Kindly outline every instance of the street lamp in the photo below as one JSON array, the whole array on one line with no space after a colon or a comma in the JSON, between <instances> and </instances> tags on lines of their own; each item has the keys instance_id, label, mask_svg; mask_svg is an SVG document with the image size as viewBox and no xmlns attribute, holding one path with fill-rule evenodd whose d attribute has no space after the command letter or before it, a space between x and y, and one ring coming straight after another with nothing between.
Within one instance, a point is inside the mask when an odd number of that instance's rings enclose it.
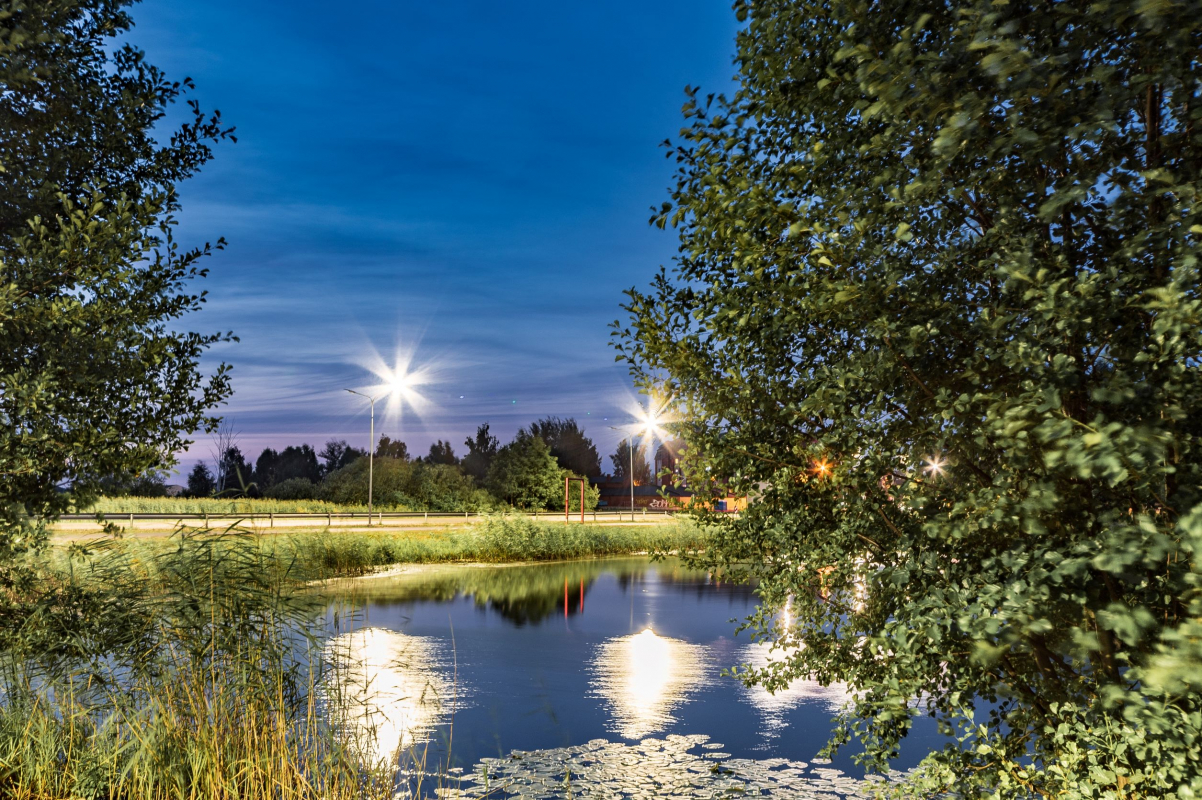
<instances>
[{"instance_id":1,"label":"street lamp","mask_svg":"<svg viewBox=\"0 0 1202 800\"><path fill-rule=\"evenodd\" d=\"M370 430L369 455L369 484L368 507L368 525L371 526L373 481L374 473L374 452L375 448L374 425L374 405L377 400L382 399L388 395L373 397L355 390L347 389L349 393L362 397L368 400L370 405Z\"/></svg>"},{"instance_id":2,"label":"street lamp","mask_svg":"<svg viewBox=\"0 0 1202 800\"><path fill-rule=\"evenodd\" d=\"M350 393L368 399L370 406L370 434L369 457L368 525L370 526L373 503L374 455L376 444L374 433L374 404L379 400L404 393L408 388L407 376L394 372L389 378L387 382L388 391L376 397L351 389L345 390Z\"/></svg>"},{"instance_id":3,"label":"street lamp","mask_svg":"<svg viewBox=\"0 0 1202 800\"><path fill-rule=\"evenodd\" d=\"M636 432L641 432L643 439L662 437L661 420L657 411L644 411L640 409L640 413L636 415L639 421L633 425L624 427L608 426L614 430L623 431L627 433L630 462L628 474L630 481L630 504L632 515L632 522L635 509L634 496L633 449L633 437Z\"/></svg>"},{"instance_id":4,"label":"street lamp","mask_svg":"<svg viewBox=\"0 0 1202 800\"><path fill-rule=\"evenodd\" d=\"M633 463L633 432L626 428L614 426L609 426L612 430L624 431L627 435L630 464L628 471L628 477L630 481L630 509L632 513L632 522L635 508L634 503L634 486Z\"/></svg>"}]
</instances>

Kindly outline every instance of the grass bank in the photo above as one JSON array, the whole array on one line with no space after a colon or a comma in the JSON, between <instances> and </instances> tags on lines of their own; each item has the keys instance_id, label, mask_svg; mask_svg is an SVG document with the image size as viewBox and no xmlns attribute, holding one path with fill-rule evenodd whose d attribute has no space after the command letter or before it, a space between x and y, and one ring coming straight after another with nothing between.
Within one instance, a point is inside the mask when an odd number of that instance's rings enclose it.
<instances>
[{"instance_id":1,"label":"grass bank","mask_svg":"<svg viewBox=\"0 0 1202 800\"><path fill-rule=\"evenodd\" d=\"M574 524L533 520L519 515L498 515L472 525L458 528L411 531L341 531L337 529L282 533L254 538L255 545L272 563L287 564L293 575L309 580L361 575L392 564L411 563L485 562L496 563L577 559L649 552L682 552L703 549L708 539L704 530L689 521L654 525ZM176 536L159 539L127 539L116 544L143 563L154 564L153 554L175 547ZM69 548L58 547L57 562L65 561Z\"/></svg>"},{"instance_id":2,"label":"grass bank","mask_svg":"<svg viewBox=\"0 0 1202 800\"><path fill-rule=\"evenodd\" d=\"M312 574L324 577L359 575L390 564L468 561L497 563L575 559L647 552L679 552L702 549L707 541L706 532L693 524L683 522L677 525L629 526L549 523L518 516L498 516L467 528L437 533L330 533L287 535L264 540L263 546L276 550L281 556L292 555Z\"/></svg>"}]
</instances>

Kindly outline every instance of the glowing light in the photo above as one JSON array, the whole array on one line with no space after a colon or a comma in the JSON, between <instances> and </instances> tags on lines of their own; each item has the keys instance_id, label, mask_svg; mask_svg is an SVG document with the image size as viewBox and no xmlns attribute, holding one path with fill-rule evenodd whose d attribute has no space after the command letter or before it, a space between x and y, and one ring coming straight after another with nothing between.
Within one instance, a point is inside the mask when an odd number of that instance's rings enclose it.
<instances>
[{"instance_id":1,"label":"glowing light","mask_svg":"<svg viewBox=\"0 0 1202 800\"><path fill-rule=\"evenodd\" d=\"M924 469L930 476L937 477L943 473L945 468L945 462L938 457L933 456L927 459L927 465Z\"/></svg>"},{"instance_id":2,"label":"glowing light","mask_svg":"<svg viewBox=\"0 0 1202 800\"><path fill-rule=\"evenodd\" d=\"M649 628L639 633L606 641L598 647L594 668L596 675L593 684L595 691L608 701L613 718L612 728L626 739L641 739L667 727L675 721L671 711L686 701L687 695L701 686L707 677L704 647L668 637L661 637Z\"/></svg>"},{"instance_id":3,"label":"glowing light","mask_svg":"<svg viewBox=\"0 0 1202 800\"><path fill-rule=\"evenodd\" d=\"M788 725L788 713L802 703L818 705L826 712L835 713L851 700L851 696L845 684L832 684L826 687L813 680L798 678L773 693L759 685L743 688L744 698L762 714L763 722L761 733L767 738L776 738ZM744 662L753 668L762 669L786 659L786 651L772 643L760 642L748 645L743 654Z\"/></svg>"},{"instance_id":4,"label":"glowing light","mask_svg":"<svg viewBox=\"0 0 1202 800\"><path fill-rule=\"evenodd\" d=\"M633 399L628 409L629 413L635 420L633 424L622 427L642 439L644 446L649 442L657 441L664 442L670 438L670 434L663 426L676 421L670 411L672 399L662 400L652 397L646 407Z\"/></svg>"},{"instance_id":5,"label":"glowing light","mask_svg":"<svg viewBox=\"0 0 1202 800\"><path fill-rule=\"evenodd\" d=\"M332 639L327 646L331 662L339 666L332 679L339 683L335 690L349 702L347 713L338 722L340 733L363 755L387 765L396 765L401 756L414 746L428 739L431 731L452 710L453 689L440 666L441 642L432 638L407 635L385 629L372 627L346 633Z\"/></svg>"},{"instance_id":6,"label":"glowing light","mask_svg":"<svg viewBox=\"0 0 1202 800\"><path fill-rule=\"evenodd\" d=\"M813 462L813 466L814 472L820 476L826 476L830 474L831 470L831 466L830 462L824 459L820 459Z\"/></svg>"},{"instance_id":7,"label":"glowing light","mask_svg":"<svg viewBox=\"0 0 1202 800\"><path fill-rule=\"evenodd\" d=\"M416 365L414 352L398 346L390 364L373 348L359 364L375 377L376 383L356 388L362 394L379 399L387 399L382 413L387 418L399 418L407 407L420 418L428 411L431 405L421 391L421 387L435 383L435 370L432 364Z\"/></svg>"}]
</instances>

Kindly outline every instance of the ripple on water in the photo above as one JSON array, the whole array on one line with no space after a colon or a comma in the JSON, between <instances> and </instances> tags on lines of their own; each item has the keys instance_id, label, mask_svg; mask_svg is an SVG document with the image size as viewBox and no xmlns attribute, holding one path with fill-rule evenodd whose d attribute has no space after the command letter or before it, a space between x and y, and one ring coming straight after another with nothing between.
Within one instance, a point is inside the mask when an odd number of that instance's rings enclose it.
<instances>
[{"instance_id":1,"label":"ripple on water","mask_svg":"<svg viewBox=\"0 0 1202 800\"><path fill-rule=\"evenodd\" d=\"M441 798L521 798L525 800L548 800L562 798L669 798L786 797L804 800L855 800L872 797L871 788L878 782L857 780L831 768L782 759L734 759L714 761L708 737L699 735L670 735L662 739L648 738L633 745L596 739L579 746L524 752L516 751L507 758L485 758L457 784L438 789Z\"/></svg>"}]
</instances>

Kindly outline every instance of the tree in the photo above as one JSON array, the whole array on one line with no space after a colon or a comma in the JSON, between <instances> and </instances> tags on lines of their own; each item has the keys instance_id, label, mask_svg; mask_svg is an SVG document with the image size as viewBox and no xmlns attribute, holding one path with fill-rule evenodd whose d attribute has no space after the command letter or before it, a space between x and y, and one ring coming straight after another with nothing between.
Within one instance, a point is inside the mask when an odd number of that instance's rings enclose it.
<instances>
[{"instance_id":1,"label":"tree","mask_svg":"<svg viewBox=\"0 0 1202 800\"><path fill-rule=\"evenodd\" d=\"M531 435L541 438L549 447L552 455L562 468L584 476L597 476L601 474L601 459L593 442L584 433L574 418L562 419L552 416L532 423L529 428Z\"/></svg>"},{"instance_id":2,"label":"tree","mask_svg":"<svg viewBox=\"0 0 1202 800\"><path fill-rule=\"evenodd\" d=\"M496 497L518 508L525 509L544 509L563 502L563 475L545 442L522 429L513 441L498 450L492 461L486 480L486 487Z\"/></svg>"},{"instance_id":3,"label":"tree","mask_svg":"<svg viewBox=\"0 0 1202 800\"><path fill-rule=\"evenodd\" d=\"M215 478L205 462L197 462L187 480L187 488L188 494L194 497L210 497L214 492L216 487Z\"/></svg>"},{"instance_id":4,"label":"tree","mask_svg":"<svg viewBox=\"0 0 1202 800\"><path fill-rule=\"evenodd\" d=\"M264 491L277 482L277 470L279 459L279 453L271 448L265 448L256 460L254 470L254 482Z\"/></svg>"},{"instance_id":5,"label":"tree","mask_svg":"<svg viewBox=\"0 0 1202 800\"><path fill-rule=\"evenodd\" d=\"M426 463L432 464L457 465L460 461L456 458L451 443L439 440L431 445L429 453L425 459Z\"/></svg>"},{"instance_id":6,"label":"tree","mask_svg":"<svg viewBox=\"0 0 1202 800\"><path fill-rule=\"evenodd\" d=\"M444 511L476 511L489 510L494 504L491 498L455 465L428 464L420 460L406 460L394 458L385 458L375 462L373 478L374 497L378 505L415 510ZM363 504L367 502L369 473L367 459L361 459L327 476L318 489L318 497L339 503Z\"/></svg>"},{"instance_id":7,"label":"tree","mask_svg":"<svg viewBox=\"0 0 1202 800\"><path fill-rule=\"evenodd\" d=\"M625 438L620 441L614 454L609 456L614 468L614 477L623 481L629 481L631 472L631 451L629 440ZM636 485L645 485L651 482L651 468L646 457L647 445L639 443L634 449L633 456L633 473Z\"/></svg>"},{"instance_id":8,"label":"tree","mask_svg":"<svg viewBox=\"0 0 1202 800\"><path fill-rule=\"evenodd\" d=\"M321 481L321 470L318 464L316 454L311 445L303 444L297 446L289 446L280 451L274 465L274 472L275 484L294 478L302 478L314 483Z\"/></svg>"},{"instance_id":9,"label":"tree","mask_svg":"<svg viewBox=\"0 0 1202 800\"><path fill-rule=\"evenodd\" d=\"M1004 797L1191 796L1202 791L1199 760L1202 514L1202 296L1197 265L1202 216L1201 6L1194 3L863 3L739 1L738 92L728 99L689 94L675 190L652 222L680 233L679 259L645 292L633 290L615 340L641 385L671 395L688 417L684 469L699 479L708 472L755 499L738 519L715 520L716 539L700 560L735 577L757 578L763 606L750 623L784 648L780 658L743 676L774 689L803 674L848 683L855 697L833 741L863 740L870 764L890 757L917 714L929 714L963 743L928 756L922 793ZM789 621L773 615L790 600Z\"/></svg>"},{"instance_id":10,"label":"tree","mask_svg":"<svg viewBox=\"0 0 1202 800\"><path fill-rule=\"evenodd\" d=\"M246 461L237 445L226 448L224 455L219 461L219 470L214 474L218 492L229 491L243 492L253 480L253 467ZM222 475L221 479L217 479L216 475Z\"/></svg>"},{"instance_id":11,"label":"tree","mask_svg":"<svg viewBox=\"0 0 1202 800\"><path fill-rule=\"evenodd\" d=\"M230 451L238 451L238 460L241 460L240 450L235 447L239 435L238 431L234 428L232 420L224 417L213 432L212 455L214 467L213 472L218 493L233 487L237 480L230 468L239 466L230 462ZM243 479L248 479L249 475L244 475Z\"/></svg>"},{"instance_id":12,"label":"tree","mask_svg":"<svg viewBox=\"0 0 1202 800\"><path fill-rule=\"evenodd\" d=\"M177 184L195 173L213 155L209 145L232 135L217 115L206 116L193 100L180 127L169 130L164 115L193 85L170 81L132 46L116 42L130 29L126 0L81 0L59 3L6 4L0 24L0 332L0 586L30 588L30 573L13 571L20 553L45 544L44 523L72 504L87 505L104 475L137 475L172 464L191 432L216 426L211 410L231 393L225 365L206 378L200 370L200 356L212 343L232 337L188 332L177 321L205 299L189 287L206 273L200 263L212 248L183 249L173 236Z\"/></svg>"},{"instance_id":13,"label":"tree","mask_svg":"<svg viewBox=\"0 0 1202 800\"><path fill-rule=\"evenodd\" d=\"M117 475L107 477L99 481L98 488L103 495L111 497L122 496L147 497L163 497L167 494L165 473L158 470L152 470L142 475L133 477Z\"/></svg>"},{"instance_id":14,"label":"tree","mask_svg":"<svg viewBox=\"0 0 1202 800\"><path fill-rule=\"evenodd\" d=\"M366 451L351 446L344 440L328 440L318 457L324 462L322 470L323 474L329 474L348 465L358 459L367 455Z\"/></svg>"},{"instance_id":15,"label":"tree","mask_svg":"<svg viewBox=\"0 0 1202 800\"><path fill-rule=\"evenodd\" d=\"M478 427L475 437L466 439L464 444L469 450L462 460L463 471L475 478L478 483L484 483L493 459L498 451L499 440L489 432L489 423L484 423Z\"/></svg>"},{"instance_id":16,"label":"tree","mask_svg":"<svg viewBox=\"0 0 1202 800\"><path fill-rule=\"evenodd\" d=\"M404 461L409 459L408 449L406 443L399 440L393 441L386 435L380 437L375 455L378 458L390 458Z\"/></svg>"}]
</instances>

